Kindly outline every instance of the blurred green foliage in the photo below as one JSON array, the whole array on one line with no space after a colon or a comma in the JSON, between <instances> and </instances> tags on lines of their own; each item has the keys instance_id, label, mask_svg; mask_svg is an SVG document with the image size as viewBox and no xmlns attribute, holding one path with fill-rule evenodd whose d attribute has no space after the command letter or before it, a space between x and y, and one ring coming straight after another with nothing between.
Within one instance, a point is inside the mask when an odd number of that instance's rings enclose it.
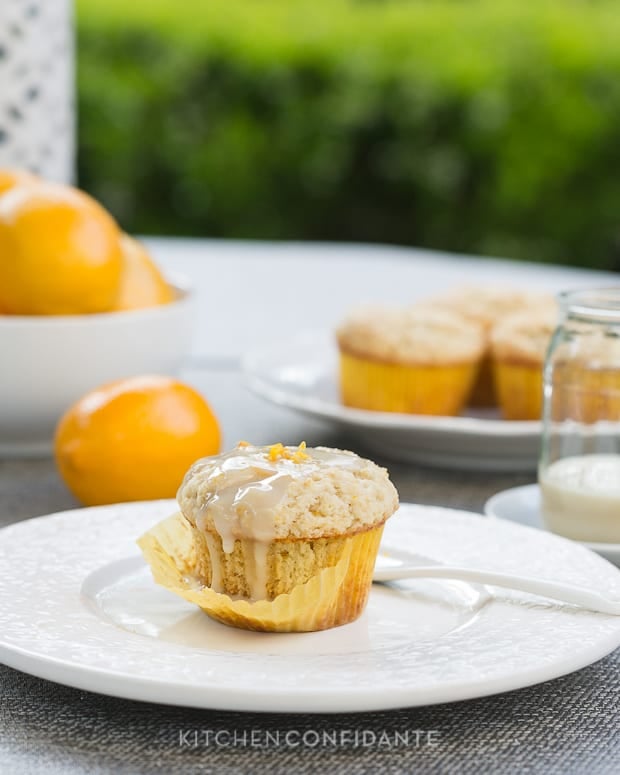
<instances>
[{"instance_id":1,"label":"blurred green foliage","mask_svg":"<svg viewBox=\"0 0 620 775\"><path fill-rule=\"evenodd\" d=\"M487 0L445 2L388 0L77 0L79 59L79 182L112 209L126 229L145 233L274 238L370 240L620 269L620 15L615 2Z\"/></svg>"}]
</instances>

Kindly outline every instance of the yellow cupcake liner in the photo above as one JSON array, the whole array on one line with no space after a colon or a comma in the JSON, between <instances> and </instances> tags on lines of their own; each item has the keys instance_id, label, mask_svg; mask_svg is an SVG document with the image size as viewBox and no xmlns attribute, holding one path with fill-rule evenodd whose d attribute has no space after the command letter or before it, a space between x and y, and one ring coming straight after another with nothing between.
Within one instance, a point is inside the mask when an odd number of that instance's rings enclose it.
<instances>
[{"instance_id":1,"label":"yellow cupcake liner","mask_svg":"<svg viewBox=\"0 0 620 775\"><path fill-rule=\"evenodd\" d=\"M599 421L620 421L620 370L602 369L589 369L577 364L558 364L555 368L551 406L551 418L555 421L569 419L589 424ZM535 420L541 418L543 399L543 366L505 362L494 363L495 383L499 402L504 418L510 420Z\"/></svg>"},{"instance_id":2,"label":"yellow cupcake liner","mask_svg":"<svg viewBox=\"0 0 620 775\"><path fill-rule=\"evenodd\" d=\"M365 607L372 580L374 565L383 530L382 526L351 536L345 541L340 559L335 565L325 568L306 582L295 587L288 593L279 595L273 600L250 601L245 599L235 599L201 585L195 573L198 563L192 528L182 514L177 513L158 524L138 539L138 543L157 583L198 606L211 617L223 623L245 629L274 632L300 632L326 629L347 623L357 618Z\"/></svg>"},{"instance_id":3,"label":"yellow cupcake liner","mask_svg":"<svg viewBox=\"0 0 620 775\"><path fill-rule=\"evenodd\" d=\"M340 357L340 377L342 401L347 406L372 410L429 415L457 415L465 405L478 371L478 362L453 365L407 365L386 363L369 360L341 352Z\"/></svg>"},{"instance_id":4,"label":"yellow cupcake liner","mask_svg":"<svg viewBox=\"0 0 620 775\"><path fill-rule=\"evenodd\" d=\"M498 400L503 417L508 420L540 420L542 409L543 383L542 366L507 362L496 361L493 366L493 371Z\"/></svg>"}]
</instances>

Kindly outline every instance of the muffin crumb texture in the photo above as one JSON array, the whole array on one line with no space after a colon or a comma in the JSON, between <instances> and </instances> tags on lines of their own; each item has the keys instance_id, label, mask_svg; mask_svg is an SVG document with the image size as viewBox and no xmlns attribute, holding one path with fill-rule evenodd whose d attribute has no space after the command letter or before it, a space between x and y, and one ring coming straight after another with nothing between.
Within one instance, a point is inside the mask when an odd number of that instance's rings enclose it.
<instances>
[{"instance_id":1,"label":"muffin crumb texture","mask_svg":"<svg viewBox=\"0 0 620 775\"><path fill-rule=\"evenodd\" d=\"M373 307L360 308L352 312L339 327L336 334L341 351L359 357L368 358L385 363L406 364L441 365L466 363L479 358L484 350L485 342L483 331L479 325L445 309L419 305L405 308Z\"/></svg>"},{"instance_id":2,"label":"muffin crumb texture","mask_svg":"<svg viewBox=\"0 0 620 775\"><path fill-rule=\"evenodd\" d=\"M320 447L307 450L304 444L294 448L278 444L259 447L251 445L239 446L225 454L197 461L188 472L177 496L181 511L193 527L221 536L225 552L232 552L234 540L248 539L265 542L274 541L309 540L355 534L382 524L398 508L398 495L385 469L351 452Z\"/></svg>"},{"instance_id":3,"label":"muffin crumb texture","mask_svg":"<svg viewBox=\"0 0 620 775\"><path fill-rule=\"evenodd\" d=\"M542 365L551 337L556 326L556 313L554 309L536 311L522 312L507 317L497 325L492 334L491 341L492 353L496 360L509 361Z\"/></svg>"}]
</instances>

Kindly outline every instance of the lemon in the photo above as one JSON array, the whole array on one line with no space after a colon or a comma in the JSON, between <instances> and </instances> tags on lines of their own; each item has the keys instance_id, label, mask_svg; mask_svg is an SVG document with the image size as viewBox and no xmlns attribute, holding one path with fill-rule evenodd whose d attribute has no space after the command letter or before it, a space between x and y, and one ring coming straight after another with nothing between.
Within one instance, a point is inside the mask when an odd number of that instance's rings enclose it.
<instances>
[{"instance_id":1,"label":"lemon","mask_svg":"<svg viewBox=\"0 0 620 775\"><path fill-rule=\"evenodd\" d=\"M69 409L58 424L55 437L55 458L60 475L74 495L85 505L92 505L174 497L186 471L196 459L220 452L221 436L217 419L206 400L193 388L175 379L162 376L144 376L125 379L105 385L87 394Z\"/></svg>"},{"instance_id":2,"label":"lemon","mask_svg":"<svg viewBox=\"0 0 620 775\"><path fill-rule=\"evenodd\" d=\"M20 184L32 184L40 182L40 179L34 175L26 171L22 170L6 168L0 168L0 196Z\"/></svg>"},{"instance_id":3,"label":"lemon","mask_svg":"<svg viewBox=\"0 0 620 775\"><path fill-rule=\"evenodd\" d=\"M123 266L121 276L119 292L115 305L116 310L125 310L149 307L169 303L174 297L172 290L149 255L144 245L128 235L124 234L121 240L121 244L123 255Z\"/></svg>"},{"instance_id":4,"label":"lemon","mask_svg":"<svg viewBox=\"0 0 620 775\"><path fill-rule=\"evenodd\" d=\"M11 314L50 315L104 312L112 309L118 295L122 266L121 234L113 218L90 196L71 187L42 182L35 185L19 184L0 197L0 307Z\"/></svg>"}]
</instances>

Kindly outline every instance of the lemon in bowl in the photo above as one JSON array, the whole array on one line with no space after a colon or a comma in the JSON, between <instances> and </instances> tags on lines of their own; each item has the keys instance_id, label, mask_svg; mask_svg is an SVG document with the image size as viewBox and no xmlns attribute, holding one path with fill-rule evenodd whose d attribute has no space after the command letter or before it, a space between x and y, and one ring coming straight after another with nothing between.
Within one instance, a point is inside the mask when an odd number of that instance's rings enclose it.
<instances>
[{"instance_id":1,"label":"lemon in bowl","mask_svg":"<svg viewBox=\"0 0 620 775\"><path fill-rule=\"evenodd\" d=\"M69 186L42 182L36 185L17 185L0 197L0 306L5 312L24 315L54 315L96 313L113 310L118 293L123 263L120 230L113 218L94 200L86 194Z\"/></svg>"},{"instance_id":2,"label":"lemon in bowl","mask_svg":"<svg viewBox=\"0 0 620 775\"><path fill-rule=\"evenodd\" d=\"M186 280L164 277L144 247L124 234L110 214L92 198L75 188L12 175L13 182L0 197L0 345L3 378L0 382L0 456L50 453L55 424L68 406L97 385L144 373L177 374L190 345L192 296Z\"/></svg>"}]
</instances>

